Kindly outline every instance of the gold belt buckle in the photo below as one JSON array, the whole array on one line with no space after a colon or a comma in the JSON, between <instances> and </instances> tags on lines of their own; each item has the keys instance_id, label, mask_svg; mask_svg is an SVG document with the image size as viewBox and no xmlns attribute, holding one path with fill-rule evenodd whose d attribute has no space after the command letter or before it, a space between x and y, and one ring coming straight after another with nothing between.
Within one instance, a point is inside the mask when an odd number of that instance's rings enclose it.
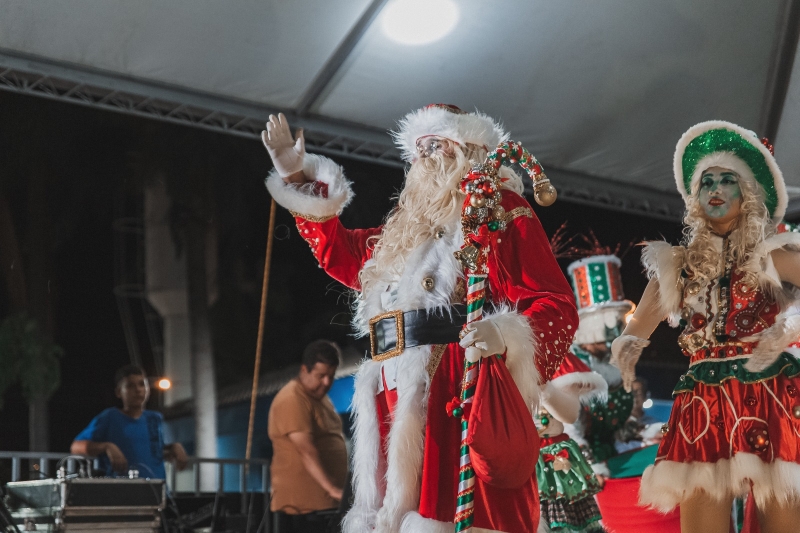
<instances>
[{"instance_id":1,"label":"gold belt buckle","mask_svg":"<svg viewBox=\"0 0 800 533\"><path fill-rule=\"evenodd\" d=\"M404 318L403 311L399 310L395 310L375 316L369 320L369 327L371 354L372 360L377 361L382 361L399 355L405 350L404 327ZM377 339L375 330L375 326L378 322L388 318L394 318L395 320L397 342L395 348L379 354L377 352Z\"/></svg>"}]
</instances>

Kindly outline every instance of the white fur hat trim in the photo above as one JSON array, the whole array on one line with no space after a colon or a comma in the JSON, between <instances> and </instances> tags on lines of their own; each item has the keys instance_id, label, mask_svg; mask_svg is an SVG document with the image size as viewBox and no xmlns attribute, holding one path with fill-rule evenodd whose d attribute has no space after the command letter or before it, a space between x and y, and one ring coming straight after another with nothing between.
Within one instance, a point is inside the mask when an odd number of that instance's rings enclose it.
<instances>
[{"instance_id":1,"label":"white fur hat trim","mask_svg":"<svg viewBox=\"0 0 800 533\"><path fill-rule=\"evenodd\" d=\"M465 113L454 106L447 106L440 104L433 104L407 114L403 119L398 122L398 129L392 133L395 142L402 152L402 158L408 162L412 162L417 158L416 141L422 137L434 135L450 139L463 145L469 143L484 146L489 152L502 142L508 140L509 136L503 129L502 125L481 112Z\"/></svg>"}]
</instances>

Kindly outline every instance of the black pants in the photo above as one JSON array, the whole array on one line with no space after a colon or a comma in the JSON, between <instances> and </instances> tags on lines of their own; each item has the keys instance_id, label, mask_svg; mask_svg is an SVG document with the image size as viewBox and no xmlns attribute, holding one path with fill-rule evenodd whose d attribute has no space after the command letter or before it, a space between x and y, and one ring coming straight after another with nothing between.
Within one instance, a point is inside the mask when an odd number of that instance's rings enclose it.
<instances>
[{"instance_id":1,"label":"black pants","mask_svg":"<svg viewBox=\"0 0 800 533\"><path fill-rule=\"evenodd\" d=\"M275 512L277 529L274 533L327 533L336 531L334 524L338 524L337 520L339 516L337 509L333 509L304 514L292 515L281 512Z\"/></svg>"}]
</instances>

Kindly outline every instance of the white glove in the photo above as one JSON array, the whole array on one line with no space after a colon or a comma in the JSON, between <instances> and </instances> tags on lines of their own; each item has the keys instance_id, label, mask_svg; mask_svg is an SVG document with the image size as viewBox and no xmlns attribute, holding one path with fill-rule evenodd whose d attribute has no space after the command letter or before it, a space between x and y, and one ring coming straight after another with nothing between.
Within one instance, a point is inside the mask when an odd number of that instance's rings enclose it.
<instances>
[{"instance_id":1,"label":"white glove","mask_svg":"<svg viewBox=\"0 0 800 533\"><path fill-rule=\"evenodd\" d=\"M631 335L622 335L614 340L611 347L612 355L609 362L620 370L622 378L623 386L626 392L631 392L633 383L636 377L635 371L635 367L642 352L643 348L649 345L651 341Z\"/></svg>"},{"instance_id":2,"label":"white glove","mask_svg":"<svg viewBox=\"0 0 800 533\"><path fill-rule=\"evenodd\" d=\"M506 350L506 344L499 328L490 320L480 320L466 326L467 334L463 337L459 343L461 347L465 348L465 358L472 363L476 362L482 357L488 357L495 354L503 354Z\"/></svg>"},{"instance_id":3,"label":"white glove","mask_svg":"<svg viewBox=\"0 0 800 533\"><path fill-rule=\"evenodd\" d=\"M266 124L266 131L262 131L262 140L271 158L277 172L283 179L302 170L305 153L303 130L298 128L295 140L292 136L286 117L281 113L277 117L270 115L269 120Z\"/></svg>"},{"instance_id":4,"label":"white glove","mask_svg":"<svg viewBox=\"0 0 800 533\"><path fill-rule=\"evenodd\" d=\"M759 334L758 343L749 359L744 365L745 369L751 372L761 372L773 364L787 347L792 343L797 341L800 336L800 315L790 315L778 320L774 325Z\"/></svg>"}]
</instances>

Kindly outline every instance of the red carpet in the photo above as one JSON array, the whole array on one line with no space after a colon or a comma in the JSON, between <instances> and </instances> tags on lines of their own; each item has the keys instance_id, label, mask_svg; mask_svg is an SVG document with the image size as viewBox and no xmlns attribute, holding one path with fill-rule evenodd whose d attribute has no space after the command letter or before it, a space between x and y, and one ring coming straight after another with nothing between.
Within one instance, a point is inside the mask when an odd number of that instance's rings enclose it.
<instances>
[{"instance_id":1,"label":"red carpet","mask_svg":"<svg viewBox=\"0 0 800 533\"><path fill-rule=\"evenodd\" d=\"M603 524L609 533L680 533L680 520L678 510L666 515L638 505L638 494L641 478L637 477L617 479L607 479L603 490L596 496L603 519Z\"/></svg>"}]
</instances>

